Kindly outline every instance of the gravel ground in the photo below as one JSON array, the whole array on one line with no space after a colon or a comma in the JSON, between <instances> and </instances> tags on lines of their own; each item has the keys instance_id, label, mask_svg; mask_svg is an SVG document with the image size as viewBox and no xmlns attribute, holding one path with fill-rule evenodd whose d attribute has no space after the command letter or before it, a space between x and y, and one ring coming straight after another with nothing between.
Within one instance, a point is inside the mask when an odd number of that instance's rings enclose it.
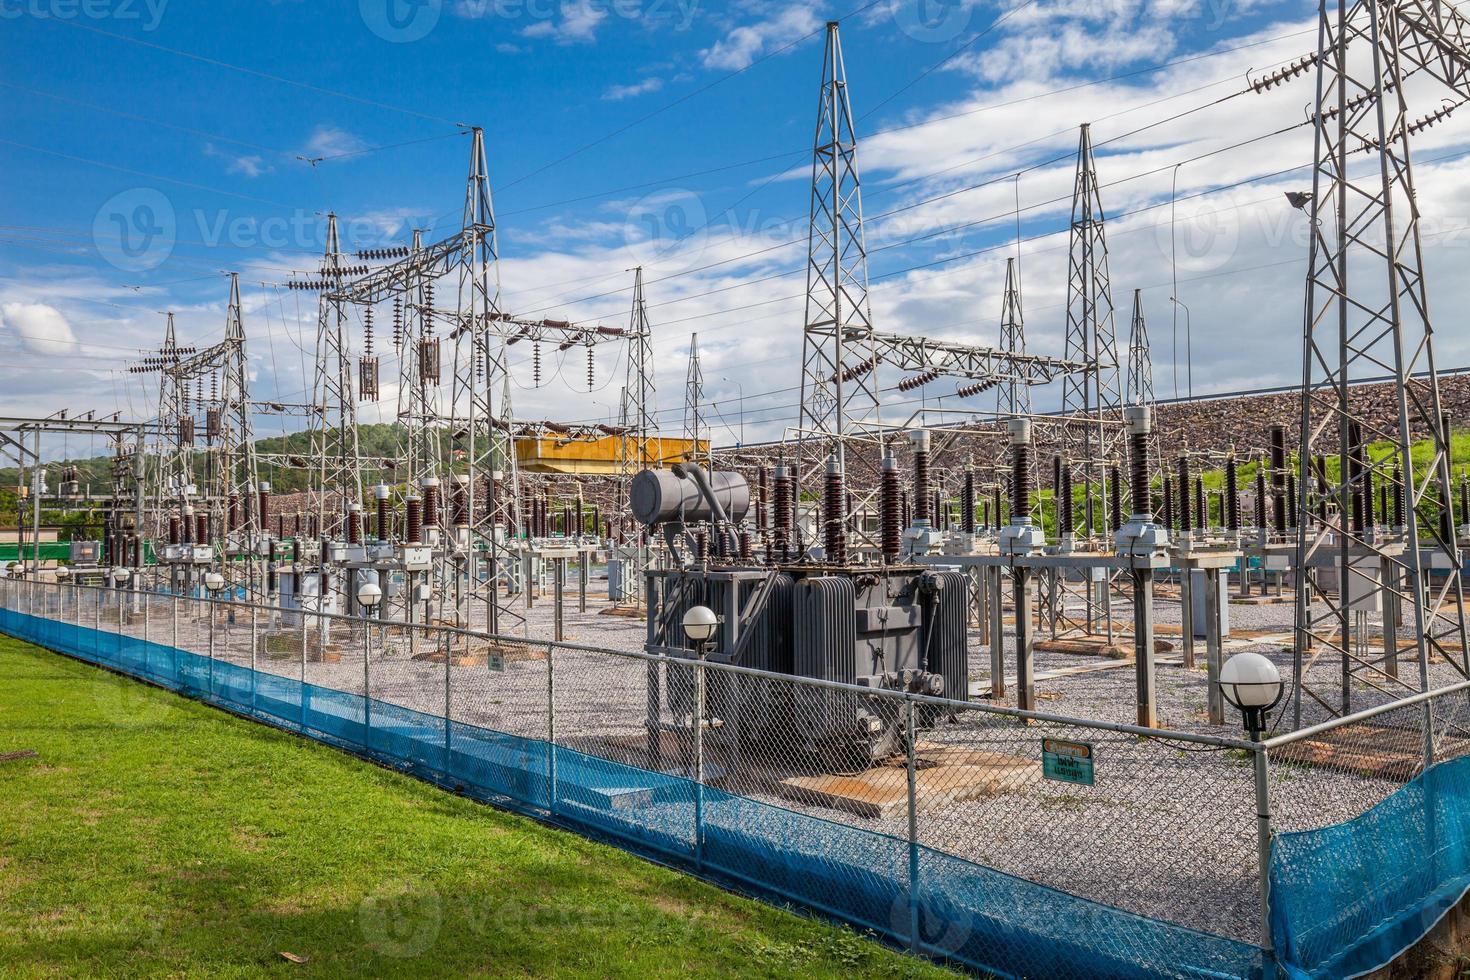
<instances>
[{"instance_id":1,"label":"gravel ground","mask_svg":"<svg viewBox=\"0 0 1470 980\"><path fill-rule=\"evenodd\" d=\"M954 760L954 752L989 752L1037 763L1043 737L1094 742L1097 782L1088 788L1039 778L1034 764L979 792L975 773L951 766L924 770L935 784L922 791L917 823L920 842L999 870L1134 912L1249 941L1260 940L1253 777L1246 754L1169 740L1139 738L1074 724L1021 724L1002 716L969 710L926 731L920 760ZM550 679L542 642L551 638L553 610L548 599L526 611L526 647L501 650L503 667L416 659L402 628L390 627L372 640L371 692L374 699L442 716L447 700L453 720L541 739L548 734L547 690L554 683L557 744L634 765L679 770L689 761L688 737L667 733L660 761L651 761L647 744L647 666L642 661L605 654L559 651ZM848 825L907 838L907 810L902 804L876 817L834 809L783 786L781 780L824 771L790 750L804 741L800 718L773 716L763 747L744 747L719 730L706 737L709 781L744 795ZM1133 723L1134 671L1131 663L1039 650L1036 657L1039 710L1076 719ZM1278 829L1304 829L1348 819L1385 797L1401 784L1327 768L1277 765L1273 769L1273 813ZM216 658L302 680L299 616L257 612L255 657L248 615L219 619L213 635ZM1160 722L1169 729L1240 737L1238 723L1207 724L1203 642L1197 644L1198 667L1158 666ZM645 621L606 615L605 582L593 580L586 614L577 611L575 584L567 590L566 640L612 651L638 651L645 638ZM1266 637L1227 639L1225 655L1251 648L1272 657L1289 676L1292 605L1230 605L1230 626L1235 633L1267 631ZM336 622L327 638L328 657L308 656L303 678L312 684L360 694L364 687L363 629ZM208 654L209 622L182 605L179 646ZM155 598L147 630L153 639L168 643L174 629L169 599ZM1180 620L1177 596L1156 598L1156 618L1164 639ZM971 633L971 679L988 686L989 652ZM1460 676L1445 664L1434 664L1430 683L1449 683ZM673 811L649 816L659 822L688 820L688 814ZM1130 623L1130 609L1118 602L1113 621ZM128 624L128 634L143 636L141 614ZM664 706L659 719L674 730L678 719ZM1365 688L1354 693L1360 708L1376 693ZM1014 635L1008 626L1004 642L1010 662ZM894 770L902 800L903 766ZM1309 722L1326 715L1313 704ZM1049 677L1048 672L1101 668ZM1014 705L1014 690L997 703Z\"/></svg>"}]
</instances>

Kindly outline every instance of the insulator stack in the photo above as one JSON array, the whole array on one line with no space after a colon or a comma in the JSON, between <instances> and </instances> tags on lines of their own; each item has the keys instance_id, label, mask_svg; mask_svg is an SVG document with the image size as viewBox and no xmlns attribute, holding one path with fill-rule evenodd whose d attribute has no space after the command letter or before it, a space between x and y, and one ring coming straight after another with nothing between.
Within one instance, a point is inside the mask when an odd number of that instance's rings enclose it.
<instances>
[{"instance_id":1,"label":"insulator stack","mask_svg":"<svg viewBox=\"0 0 1470 980\"><path fill-rule=\"evenodd\" d=\"M276 537L279 539L285 539L284 517L278 515L276 519Z\"/></svg>"},{"instance_id":2,"label":"insulator stack","mask_svg":"<svg viewBox=\"0 0 1470 980\"><path fill-rule=\"evenodd\" d=\"M906 392L926 385L940 376L941 372L936 369L931 369L900 380L897 385L898 389Z\"/></svg>"},{"instance_id":3,"label":"insulator stack","mask_svg":"<svg viewBox=\"0 0 1470 980\"><path fill-rule=\"evenodd\" d=\"M931 521L936 528L941 529L947 529L947 513L941 504L941 493L938 489L931 493Z\"/></svg>"},{"instance_id":4,"label":"insulator stack","mask_svg":"<svg viewBox=\"0 0 1470 980\"><path fill-rule=\"evenodd\" d=\"M583 499L579 496L575 503L574 518L575 516L575 534L579 536L585 532L586 528Z\"/></svg>"},{"instance_id":5,"label":"insulator stack","mask_svg":"<svg viewBox=\"0 0 1470 980\"><path fill-rule=\"evenodd\" d=\"M748 530L743 530L739 532L738 541L738 555L739 561L743 564L750 564L753 560L753 546L752 533Z\"/></svg>"},{"instance_id":6,"label":"insulator stack","mask_svg":"<svg viewBox=\"0 0 1470 980\"><path fill-rule=\"evenodd\" d=\"M1362 452L1362 427L1355 421L1347 421L1348 454L1347 459L1347 481L1350 487L1351 501L1351 526L1354 531L1360 533L1365 529L1366 523L1364 505L1362 480L1364 467Z\"/></svg>"},{"instance_id":7,"label":"insulator stack","mask_svg":"<svg viewBox=\"0 0 1470 980\"><path fill-rule=\"evenodd\" d=\"M1072 475L1070 468L1063 461L1058 469L1059 475L1059 480L1056 492L1057 518L1057 530L1059 534L1074 534L1076 529L1074 507Z\"/></svg>"},{"instance_id":8,"label":"insulator stack","mask_svg":"<svg viewBox=\"0 0 1470 980\"><path fill-rule=\"evenodd\" d=\"M1327 466L1325 456L1319 454L1313 457L1313 469L1316 485L1316 498L1317 516L1319 520L1326 522L1329 490L1327 475Z\"/></svg>"},{"instance_id":9,"label":"insulator stack","mask_svg":"<svg viewBox=\"0 0 1470 980\"><path fill-rule=\"evenodd\" d=\"M1196 476L1194 485L1195 503L1195 516L1200 531L1208 531L1210 524L1210 515L1208 505L1208 499L1206 495L1202 477Z\"/></svg>"},{"instance_id":10,"label":"insulator stack","mask_svg":"<svg viewBox=\"0 0 1470 980\"><path fill-rule=\"evenodd\" d=\"M755 522L757 531L764 534L768 528L769 487L768 470L764 464L758 467L757 484L758 491L755 509Z\"/></svg>"},{"instance_id":11,"label":"insulator stack","mask_svg":"<svg viewBox=\"0 0 1470 980\"><path fill-rule=\"evenodd\" d=\"M201 512L195 515L196 527L195 525L197 543L201 545L206 545L210 543L211 537L209 523L209 514L206 512Z\"/></svg>"},{"instance_id":12,"label":"insulator stack","mask_svg":"<svg viewBox=\"0 0 1470 980\"><path fill-rule=\"evenodd\" d=\"M239 493L232 493L228 495L227 514L227 528L230 533L238 531L240 526L240 509L241 503Z\"/></svg>"},{"instance_id":13,"label":"insulator stack","mask_svg":"<svg viewBox=\"0 0 1470 980\"><path fill-rule=\"evenodd\" d=\"M703 562L707 562L709 558L709 541L708 534L703 530L699 530L694 533L695 543L695 556L698 561Z\"/></svg>"},{"instance_id":14,"label":"insulator stack","mask_svg":"<svg viewBox=\"0 0 1470 980\"><path fill-rule=\"evenodd\" d=\"M900 478L896 458L889 453L882 460L879 512L881 550L884 561L890 563L897 561L901 552L902 537L900 488Z\"/></svg>"},{"instance_id":15,"label":"insulator stack","mask_svg":"<svg viewBox=\"0 0 1470 980\"><path fill-rule=\"evenodd\" d=\"M1194 527L1194 516L1192 512L1190 497L1192 483L1188 456L1181 456L1177 459L1176 480L1178 496L1178 512L1179 528L1182 533L1190 533Z\"/></svg>"},{"instance_id":16,"label":"insulator stack","mask_svg":"<svg viewBox=\"0 0 1470 980\"><path fill-rule=\"evenodd\" d=\"M308 514L308 529L310 538L316 540L320 538L322 530L320 516L315 513Z\"/></svg>"},{"instance_id":17,"label":"insulator stack","mask_svg":"<svg viewBox=\"0 0 1470 980\"><path fill-rule=\"evenodd\" d=\"M913 520L915 525L928 522L931 518L929 511L930 504L929 437L928 432L920 430L911 434L914 485L913 490Z\"/></svg>"},{"instance_id":18,"label":"insulator stack","mask_svg":"<svg viewBox=\"0 0 1470 980\"><path fill-rule=\"evenodd\" d=\"M423 500L417 496L409 496L405 503L407 544L418 545L423 544Z\"/></svg>"},{"instance_id":19,"label":"insulator stack","mask_svg":"<svg viewBox=\"0 0 1470 980\"><path fill-rule=\"evenodd\" d=\"M591 342L586 343L586 364L587 382L588 392L594 391L595 386L595 365L594 348Z\"/></svg>"},{"instance_id":20,"label":"insulator stack","mask_svg":"<svg viewBox=\"0 0 1470 980\"><path fill-rule=\"evenodd\" d=\"M193 544L193 536L195 528L194 519L194 513L191 507L184 507L181 525L182 533L182 544L187 545Z\"/></svg>"},{"instance_id":21,"label":"insulator stack","mask_svg":"<svg viewBox=\"0 0 1470 980\"><path fill-rule=\"evenodd\" d=\"M1177 527L1174 510L1173 481L1166 471L1162 479L1162 512L1161 517L1165 527L1173 532Z\"/></svg>"},{"instance_id":22,"label":"insulator stack","mask_svg":"<svg viewBox=\"0 0 1470 980\"><path fill-rule=\"evenodd\" d=\"M1129 431L1129 465L1131 514L1152 517L1152 504L1149 485L1148 430L1141 425Z\"/></svg>"},{"instance_id":23,"label":"insulator stack","mask_svg":"<svg viewBox=\"0 0 1470 980\"><path fill-rule=\"evenodd\" d=\"M956 387L956 396L962 399L972 397L990 389L1001 383L1001 379L986 379L967 383Z\"/></svg>"},{"instance_id":24,"label":"insulator stack","mask_svg":"<svg viewBox=\"0 0 1470 980\"><path fill-rule=\"evenodd\" d=\"M1224 479L1225 489L1224 511L1225 526L1228 532L1237 532L1241 529L1239 509L1238 484L1238 471L1236 458L1232 452L1226 459Z\"/></svg>"},{"instance_id":25,"label":"insulator stack","mask_svg":"<svg viewBox=\"0 0 1470 980\"><path fill-rule=\"evenodd\" d=\"M1470 484L1463 476L1458 488L1459 492L1459 501L1461 517L1461 521L1468 520L1466 515L1470 515Z\"/></svg>"},{"instance_id":26,"label":"insulator stack","mask_svg":"<svg viewBox=\"0 0 1470 980\"><path fill-rule=\"evenodd\" d=\"M384 483L375 486L374 490L376 509L376 533L378 541L389 541L391 533L390 488Z\"/></svg>"},{"instance_id":27,"label":"insulator stack","mask_svg":"<svg viewBox=\"0 0 1470 980\"><path fill-rule=\"evenodd\" d=\"M270 513L270 500L271 488L269 483L261 482L258 487L258 516L262 529L268 525ZM298 534L299 532L299 515L298 517Z\"/></svg>"},{"instance_id":28,"label":"insulator stack","mask_svg":"<svg viewBox=\"0 0 1470 980\"><path fill-rule=\"evenodd\" d=\"M1287 503L1289 526L1295 528L1299 526L1297 483L1297 478L1294 472L1289 471L1287 475L1288 488L1287 495ZM1371 498L1368 499L1371 505Z\"/></svg>"},{"instance_id":29,"label":"insulator stack","mask_svg":"<svg viewBox=\"0 0 1470 980\"><path fill-rule=\"evenodd\" d=\"M598 534L602 526L600 518L600 509L594 505L591 509L591 517L590 521L591 527L591 531L594 535Z\"/></svg>"},{"instance_id":30,"label":"insulator stack","mask_svg":"<svg viewBox=\"0 0 1470 980\"><path fill-rule=\"evenodd\" d=\"M532 346L533 387L539 387L541 384L541 352L539 340L535 340Z\"/></svg>"},{"instance_id":31,"label":"insulator stack","mask_svg":"<svg viewBox=\"0 0 1470 980\"><path fill-rule=\"evenodd\" d=\"M134 534L129 534L128 540L131 556L131 566L137 568L143 568L143 551L141 538Z\"/></svg>"},{"instance_id":32,"label":"insulator stack","mask_svg":"<svg viewBox=\"0 0 1470 980\"><path fill-rule=\"evenodd\" d=\"M1001 486L999 482L992 488L992 515L994 522L993 526L998 527L1001 525L1003 517L1002 500L1003 495Z\"/></svg>"},{"instance_id":33,"label":"insulator stack","mask_svg":"<svg viewBox=\"0 0 1470 980\"><path fill-rule=\"evenodd\" d=\"M300 564L302 560L301 538L298 536L293 538L292 543L291 555L293 564Z\"/></svg>"},{"instance_id":34,"label":"insulator stack","mask_svg":"<svg viewBox=\"0 0 1470 980\"><path fill-rule=\"evenodd\" d=\"M1287 517L1285 502L1285 479L1286 461L1285 438L1286 428L1282 425L1273 425L1270 430L1270 450L1272 501L1273 505L1274 529L1279 533L1285 533L1287 526Z\"/></svg>"},{"instance_id":35,"label":"insulator stack","mask_svg":"<svg viewBox=\"0 0 1470 980\"><path fill-rule=\"evenodd\" d=\"M429 528L435 528L440 526L440 488L439 479L430 477L420 481L423 505L423 524Z\"/></svg>"},{"instance_id":36,"label":"insulator stack","mask_svg":"<svg viewBox=\"0 0 1470 980\"><path fill-rule=\"evenodd\" d=\"M1030 429L1029 420L1012 420L1011 459L1011 519L1023 518L1031 513L1034 488L1032 482Z\"/></svg>"},{"instance_id":37,"label":"insulator stack","mask_svg":"<svg viewBox=\"0 0 1470 980\"><path fill-rule=\"evenodd\" d=\"M393 343L395 352L401 351L403 339L403 314L402 301L400 297L394 297L392 306L393 314Z\"/></svg>"},{"instance_id":38,"label":"insulator stack","mask_svg":"<svg viewBox=\"0 0 1470 980\"><path fill-rule=\"evenodd\" d=\"M303 516L299 511L293 515L293 538L298 539L302 537L303 531Z\"/></svg>"},{"instance_id":39,"label":"insulator stack","mask_svg":"<svg viewBox=\"0 0 1470 980\"><path fill-rule=\"evenodd\" d=\"M1258 529L1264 530L1269 527L1269 521L1267 511L1266 465L1264 460L1258 460L1258 467L1255 485L1255 522Z\"/></svg>"},{"instance_id":40,"label":"insulator stack","mask_svg":"<svg viewBox=\"0 0 1470 980\"><path fill-rule=\"evenodd\" d=\"M845 501L846 495L842 470L835 455L827 461L823 510L824 526L824 544L826 560L830 563L845 564L847 560L845 521Z\"/></svg>"},{"instance_id":41,"label":"insulator stack","mask_svg":"<svg viewBox=\"0 0 1470 980\"><path fill-rule=\"evenodd\" d=\"M346 517L346 537L348 545L358 545L362 543L362 508L360 503L354 502L348 505L348 511Z\"/></svg>"},{"instance_id":42,"label":"insulator stack","mask_svg":"<svg viewBox=\"0 0 1470 980\"><path fill-rule=\"evenodd\" d=\"M1115 530L1122 527L1123 522L1122 507L1122 487L1121 475L1118 467L1114 466L1110 469L1109 487L1110 497L1110 518L1109 531Z\"/></svg>"},{"instance_id":43,"label":"insulator stack","mask_svg":"<svg viewBox=\"0 0 1470 980\"><path fill-rule=\"evenodd\" d=\"M428 279L423 282L422 290L423 294L423 300L421 311L425 332L429 334L433 333L433 318L435 302L435 280Z\"/></svg>"},{"instance_id":44,"label":"insulator stack","mask_svg":"<svg viewBox=\"0 0 1470 980\"><path fill-rule=\"evenodd\" d=\"M964 474L964 479L962 491L962 506L961 529L964 533L972 535L976 533L975 513L976 509L976 493L973 467L967 465Z\"/></svg>"},{"instance_id":45,"label":"insulator stack","mask_svg":"<svg viewBox=\"0 0 1470 980\"><path fill-rule=\"evenodd\" d=\"M458 475L453 478L451 490L451 519L454 527L467 527L469 523L469 477L465 475Z\"/></svg>"},{"instance_id":46,"label":"insulator stack","mask_svg":"<svg viewBox=\"0 0 1470 980\"><path fill-rule=\"evenodd\" d=\"M179 515L170 515L168 521L168 543L172 546L176 546L182 544L181 521Z\"/></svg>"},{"instance_id":47,"label":"insulator stack","mask_svg":"<svg viewBox=\"0 0 1470 980\"><path fill-rule=\"evenodd\" d=\"M876 366L875 360L871 359L849 367L840 373L841 382L846 383L852 381L872 371Z\"/></svg>"},{"instance_id":48,"label":"insulator stack","mask_svg":"<svg viewBox=\"0 0 1470 980\"><path fill-rule=\"evenodd\" d=\"M790 561L793 543L794 515L793 489L789 472L784 464L776 467L774 479L774 529L775 549L781 561Z\"/></svg>"}]
</instances>

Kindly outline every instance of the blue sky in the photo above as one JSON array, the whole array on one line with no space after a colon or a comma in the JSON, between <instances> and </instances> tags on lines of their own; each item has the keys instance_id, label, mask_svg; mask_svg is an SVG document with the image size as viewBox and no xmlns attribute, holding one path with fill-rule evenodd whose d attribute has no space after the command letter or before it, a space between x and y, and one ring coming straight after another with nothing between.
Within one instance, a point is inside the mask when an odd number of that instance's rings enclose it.
<instances>
[{"instance_id":1,"label":"blue sky","mask_svg":"<svg viewBox=\"0 0 1470 980\"><path fill-rule=\"evenodd\" d=\"M165 309L177 310L182 338L207 342L222 332L225 269L241 272L257 396L301 396L315 310L277 284L315 264L325 210L341 214L347 248L402 243L415 225L442 239L456 229L469 147L457 123L484 126L499 227L506 309L617 323L627 319L629 266L646 266L664 424L678 429L688 335L698 330L710 400L730 418L715 440L733 441L736 395L747 398L749 439L779 437L794 413L809 173L824 20L838 15L859 136L877 327L994 343L1018 200L1031 349L1061 354L1067 205L1077 124L1092 120L1113 246L1113 290L1122 345L1134 288L1144 289L1161 395L1172 394L1175 320L1191 328L1196 392L1289 381L1298 375L1303 231L1280 191L1304 187L1309 175L1263 176L1311 160L1308 129L1226 152L1221 149L1297 121L1312 95L1310 76L1263 95L1238 95L1246 80L1315 46L1311 5L1253 0L1002 0L884 0L846 5L683 0L553 3L548 0L277 0L0 0L0 169L0 400L8 411L48 411L69 403L145 415L154 396L124 361L159 339ZM516 414L532 418L604 418L615 412L622 367L609 352L589 393L580 361L538 388L523 363L516 370ZM1466 215L1456 162L1420 167L1425 196ZM1415 146L1423 159L1454 152L1464 137L1446 125ZM1458 236L1448 218L1430 261L1456 269ZM141 219L166 232L157 248L129 255ZM1463 364L1467 351L1454 349L1440 363ZM916 396L893 397L900 418ZM1134 128L1181 115L1131 138Z\"/></svg>"}]
</instances>

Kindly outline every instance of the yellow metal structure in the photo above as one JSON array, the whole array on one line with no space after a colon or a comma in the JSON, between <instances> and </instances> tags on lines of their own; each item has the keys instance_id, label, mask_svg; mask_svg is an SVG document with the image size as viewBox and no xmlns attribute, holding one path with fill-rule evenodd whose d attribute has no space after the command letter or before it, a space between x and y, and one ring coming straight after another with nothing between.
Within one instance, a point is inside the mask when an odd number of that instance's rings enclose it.
<instances>
[{"instance_id":1,"label":"yellow metal structure","mask_svg":"<svg viewBox=\"0 0 1470 980\"><path fill-rule=\"evenodd\" d=\"M637 463L647 462L649 466L665 466L690 459L692 454L707 455L708 441L657 437L648 438L645 452L640 453L637 440L631 437L607 436L594 439L579 439L550 435L516 437L515 449L518 466L523 472L587 475L618 475L625 454Z\"/></svg>"}]
</instances>

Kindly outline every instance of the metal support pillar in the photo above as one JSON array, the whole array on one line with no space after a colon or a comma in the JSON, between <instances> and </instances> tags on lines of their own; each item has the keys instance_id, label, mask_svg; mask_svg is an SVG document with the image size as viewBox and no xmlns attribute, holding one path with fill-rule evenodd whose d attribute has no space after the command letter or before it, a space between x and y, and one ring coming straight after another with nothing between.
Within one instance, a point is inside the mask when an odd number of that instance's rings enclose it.
<instances>
[{"instance_id":1,"label":"metal support pillar","mask_svg":"<svg viewBox=\"0 0 1470 980\"><path fill-rule=\"evenodd\" d=\"M1016 684L1018 708L1028 711L1035 709L1034 633L1031 618L1030 570L1021 566L1012 566L1012 573L1016 623Z\"/></svg>"},{"instance_id":2,"label":"metal support pillar","mask_svg":"<svg viewBox=\"0 0 1470 980\"><path fill-rule=\"evenodd\" d=\"M1137 710L1137 724L1142 727L1157 728L1157 710L1153 602L1153 570L1146 568L1134 570L1134 615Z\"/></svg>"}]
</instances>

